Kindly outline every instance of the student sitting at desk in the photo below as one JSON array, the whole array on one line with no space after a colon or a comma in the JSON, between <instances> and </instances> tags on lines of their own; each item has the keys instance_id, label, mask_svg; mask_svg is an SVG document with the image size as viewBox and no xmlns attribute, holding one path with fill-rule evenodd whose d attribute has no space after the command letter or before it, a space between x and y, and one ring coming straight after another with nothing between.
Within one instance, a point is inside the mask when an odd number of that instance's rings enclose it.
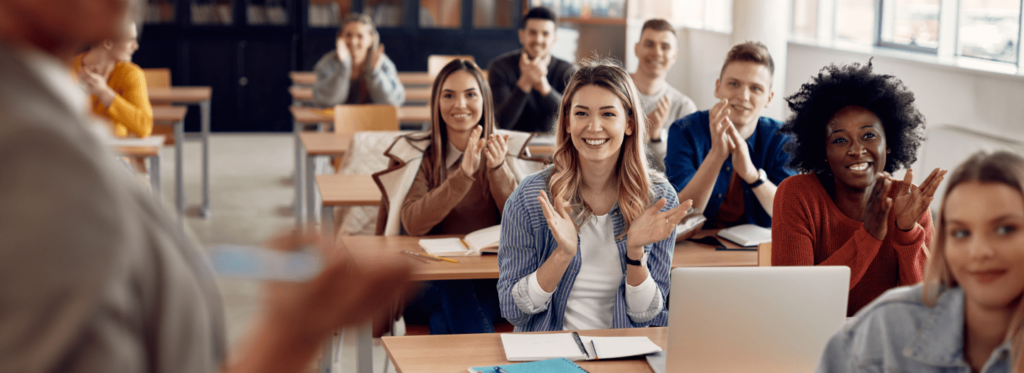
<instances>
[{"instance_id":1,"label":"student sitting at desk","mask_svg":"<svg viewBox=\"0 0 1024 373\"><path fill-rule=\"evenodd\" d=\"M132 55L138 48L136 28L134 22L128 22L117 39L109 39L93 46L86 52L75 57L71 62L72 72L91 97L91 108L94 113L112 124L114 135L118 137L148 137L153 131L153 116L144 73L140 67L131 62Z\"/></svg>"},{"instance_id":2,"label":"student sitting at desk","mask_svg":"<svg viewBox=\"0 0 1024 373\"><path fill-rule=\"evenodd\" d=\"M1009 152L998 152L993 154L977 153L953 171L942 204L936 239L926 266L923 284L890 290L859 312L835 334L827 345L817 372L983 372L1024 372L1024 205L1024 158Z\"/></svg>"},{"instance_id":3,"label":"student sitting at desk","mask_svg":"<svg viewBox=\"0 0 1024 373\"><path fill-rule=\"evenodd\" d=\"M785 167L789 157L782 147L790 138L779 132L782 122L759 115L770 103L774 95L772 88L774 63L767 48L759 42L747 42L733 46L728 53L715 86L714 96L720 100L709 110L694 113L673 123L670 128L665 165L666 175L678 192L680 199L692 199L696 209L701 210L708 220L706 228L722 228L745 224L756 224L763 227L771 227L776 186L795 172Z\"/></svg>"},{"instance_id":4,"label":"student sitting at desk","mask_svg":"<svg viewBox=\"0 0 1024 373\"><path fill-rule=\"evenodd\" d=\"M471 61L458 59L450 62L439 73L434 83L431 104L431 132L399 137L384 154L394 161L388 169L374 175L386 196L378 217L378 233L388 235L403 233L415 236L423 235L464 234L499 224L506 201L519 182L514 169L530 135L523 133L495 134L494 106L490 90L479 68ZM493 322L500 317L494 280L432 281L405 310L406 321L418 324L429 324L431 334L493 332Z\"/></svg>"},{"instance_id":5,"label":"student sitting at desk","mask_svg":"<svg viewBox=\"0 0 1024 373\"><path fill-rule=\"evenodd\" d=\"M872 65L825 66L820 74L787 99L794 113L782 130L795 136L787 150L792 153L790 166L804 174L789 178L780 185L775 200L775 225L772 231L772 265L845 265L851 268L851 277L848 310L850 316L891 287L920 283L933 228L928 206L945 172L935 169L920 186L912 185L913 171L908 169L903 181L891 179L888 173L910 165L916 160L917 149L923 140L920 133L924 125L924 118L914 105L914 96L897 77L872 73Z\"/></svg>"},{"instance_id":6,"label":"student sitting at desk","mask_svg":"<svg viewBox=\"0 0 1024 373\"><path fill-rule=\"evenodd\" d=\"M322 107L330 107L343 104L389 104L397 107L402 105L405 100L404 85L400 82L395 65L384 52L384 45L379 44L379 35L370 17L359 13L352 13L344 19L338 31L336 41L336 50L327 53L317 63L313 69L317 79L313 86L313 104Z\"/></svg>"},{"instance_id":7,"label":"student sitting at desk","mask_svg":"<svg viewBox=\"0 0 1024 373\"><path fill-rule=\"evenodd\" d=\"M612 62L585 62L571 78L562 101L556 127L556 147L553 166L527 177L510 197L504 211L498 258L499 272L498 288L503 316L515 325L515 331L571 330L666 326L668 314L665 305L669 287L669 273L674 247L675 227L691 204L689 200L679 205L674 188L658 173L648 167L646 155L646 126L637 90L628 74Z\"/></svg>"}]
</instances>

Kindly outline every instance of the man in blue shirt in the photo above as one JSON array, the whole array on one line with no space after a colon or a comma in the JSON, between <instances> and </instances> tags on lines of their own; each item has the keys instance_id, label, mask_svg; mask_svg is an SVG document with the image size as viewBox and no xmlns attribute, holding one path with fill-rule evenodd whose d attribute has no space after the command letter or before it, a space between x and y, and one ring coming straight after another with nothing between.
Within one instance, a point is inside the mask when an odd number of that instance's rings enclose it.
<instances>
[{"instance_id":1,"label":"man in blue shirt","mask_svg":"<svg viewBox=\"0 0 1024 373\"><path fill-rule=\"evenodd\" d=\"M771 227L772 205L777 185L796 172L787 168L788 155L782 147L790 138L778 132L782 122L759 115L772 99L774 94L771 90L774 67L773 61L766 47L758 42L746 42L732 47L728 53L719 78L716 82L715 97L721 100L709 110L694 113L673 123L669 130L669 141L665 160L667 177L679 193L680 200L692 199L694 208L701 209L708 220L706 228L720 228L743 224L755 224L765 227Z\"/></svg>"}]
</instances>

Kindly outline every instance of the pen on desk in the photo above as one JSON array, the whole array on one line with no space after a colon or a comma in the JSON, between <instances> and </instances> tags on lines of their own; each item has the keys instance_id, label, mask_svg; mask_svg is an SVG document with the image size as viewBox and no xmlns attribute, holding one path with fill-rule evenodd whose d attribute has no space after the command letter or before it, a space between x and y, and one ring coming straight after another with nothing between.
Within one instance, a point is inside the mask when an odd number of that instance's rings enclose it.
<instances>
[{"instance_id":1,"label":"pen on desk","mask_svg":"<svg viewBox=\"0 0 1024 373\"><path fill-rule=\"evenodd\" d=\"M493 368L495 372L496 373L507 373L507 371L506 371L499 366L494 366Z\"/></svg>"},{"instance_id":2,"label":"pen on desk","mask_svg":"<svg viewBox=\"0 0 1024 373\"><path fill-rule=\"evenodd\" d=\"M429 258L423 257L415 253L403 250L401 253L404 255L411 257L422 262L429 263L427 264L432 263L427 259L431 259Z\"/></svg>"},{"instance_id":3,"label":"pen on desk","mask_svg":"<svg viewBox=\"0 0 1024 373\"><path fill-rule=\"evenodd\" d=\"M429 259L437 261L444 261L454 263L458 263L458 261L453 259L435 256L434 255L417 253L404 250L402 251L406 254Z\"/></svg>"}]
</instances>

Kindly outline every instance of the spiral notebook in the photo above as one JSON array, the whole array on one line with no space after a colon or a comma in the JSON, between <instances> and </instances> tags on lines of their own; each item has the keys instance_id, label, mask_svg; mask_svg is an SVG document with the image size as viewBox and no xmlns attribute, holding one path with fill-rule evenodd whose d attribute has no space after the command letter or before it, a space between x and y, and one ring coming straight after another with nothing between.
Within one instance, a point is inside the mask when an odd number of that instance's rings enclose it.
<instances>
[{"instance_id":1,"label":"spiral notebook","mask_svg":"<svg viewBox=\"0 0 1024 373\"><path fill-rule=\"evenodd\" d=\"M501 334L502 344L508 361L533 361L560 358L565 358L571 361L609 359L643 355L663 350L647 337L597 337L581 336L576 332L566 333L536 334L505 333Z\"/></svg>"},{"instance_id":2,"label":"spiral notebook","mask_svg":"<svg viewBox=\"0 0 1024 373\"><path fill-rule=\"evenodd\" d=\"M499 373L503 371L507 373L587 373L587 371L571 361L564 358L551 359L538 361L497 366L472 367L468 369L468 373Z\"/></svg>"}]
</instances>

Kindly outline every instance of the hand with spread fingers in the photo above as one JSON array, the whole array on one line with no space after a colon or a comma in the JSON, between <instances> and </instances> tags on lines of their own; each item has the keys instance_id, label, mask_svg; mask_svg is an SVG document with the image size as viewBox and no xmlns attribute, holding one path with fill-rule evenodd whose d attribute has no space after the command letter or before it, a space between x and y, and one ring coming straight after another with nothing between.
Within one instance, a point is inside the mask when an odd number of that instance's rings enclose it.
<instances>
[{"instance_id":1,"label":"hand with spread fingers","mask_svg":"<svg viewBox=\"0 0 1024 373\"><path fill-rule=\"evenodd\" d=\"M649 114L646 117L648 125L648 134L650 139L655 141L661 139L661 131L665 124L671 106L671 102L668 95L666 94L658 101L657 108Z\"/></svg>"},{"instance_id":2,"label":"hand with spread fingers","mask_svg":"<svg viewBox=\"0 0 1024 373\"><path fill-rule=\"evenodd\" d=\"M116 93L107 85L104 73L95 68L89 67L80 70L82 74L79 74L80 79L84 84L90 95L96 96L105 106L109 107L116 97Z\"/></svg>"},{"instance_id":3,"label":"hand with spread fingers","mask_svg":"<svg viewBox=\"0 0 1024 373\"><path fill-rule=\"evenodd\" d=\"M491 134L486 146L485 155L487 159L487 165L488 169L496 169L504 164L508 149L507 143L508 135Z\"/></svg>"},{"instance_id":4,"label":"hand with spread fingers","mask_svg":"<svg viewBox=\"0 0 1024 373\"><path fill-rule=\"evenodd\" d=\"M685 200L677 206L664 212L659 211L666 205L666 201L663 197L644 211L640 216L633 220L627 232L627 250L636 253L635 257L642 255L644 246L666 239L673 231L676 226L686 214L688 209L692 206L692 200Z\"/></svg>"},{"instance_id":5,"label":"hand with spread fingers","mask_svg":"<svg viewBox=\"0 0 1024 373\"><path fill-rule=\"evenodd\" d=\"M481 137L482 130L482 126L477 125L472 131L462 156L461 170L469 176L472 177L479 169L481 158L481 149L484 145L484 141Z\"/></svg>"},{"instance_id":6,"label":"hand with spread fingers","mask_svg":"<svg viewBox=\"0 0 1024 373\"><path fill-rule=\"evenodd\" d=\"M900 230L907 231L913 229L922 216L928 209L934 197L935 192L942 181L947 171L937 168L933 170L920 187L912 183L913 179L913 173L912 169L908 169L906 173L902 184L894 201L893 206L896 217L896 225Z\"/></svg>"},{"instance_id":7,"label":"hand with spread fingers","mask_svg":"<svg viewBox=\"0 0 1024 373\"><path fill-rule=\"evenodd\" d=\"M866 231L880 241L883 241L887 233L887 220L888 214L893 204L893 200L887 196L892 183L887 172L876 173L875 181L865 193L865 202L862 214L862 220Z\"/></svg>"},{"instance_id":8,"label":"hand with spread fingers","mask_svg":"<svg viewBox=\"0 0 1024 373\"><path fill-rule=\"evenodd\" d=\"M559 197L555 199L554 206L549 202L547 193L542 190L537 199L540 201L543 213L552 234L563 253L571 257L576 255L578 243L578 230L570 213L571 207L567 200Z\"/></svg>"},{"instance_id":9,"label":"hand with spread fingers","mask_svg":"<svg viewBox=\"0 0 1024 373\"><path fill-rule=\"evenodd\" d=\"M735 172L748 184L755 182L759 177L758 169L754 165L751 159L747 142L741 136L738 130L729 122L727 130L731 143L732 149L731 153L732 157L732 162Z\"/></svg>"},{"instance_id":10,"label":"hand with spread fingers","mask_svg":"<svg viewBox=\"0 0 1024 373\"><path fill-rule=\"evenodd\" d=\"M728 133L728 129L732 126L728 118L730 112L727 99L723 99L709 110L709 124L712 144L709 156L714 156L719 157L723 160L731 154L733 145L732 140Z\"/></svg>"}]
</instances>

